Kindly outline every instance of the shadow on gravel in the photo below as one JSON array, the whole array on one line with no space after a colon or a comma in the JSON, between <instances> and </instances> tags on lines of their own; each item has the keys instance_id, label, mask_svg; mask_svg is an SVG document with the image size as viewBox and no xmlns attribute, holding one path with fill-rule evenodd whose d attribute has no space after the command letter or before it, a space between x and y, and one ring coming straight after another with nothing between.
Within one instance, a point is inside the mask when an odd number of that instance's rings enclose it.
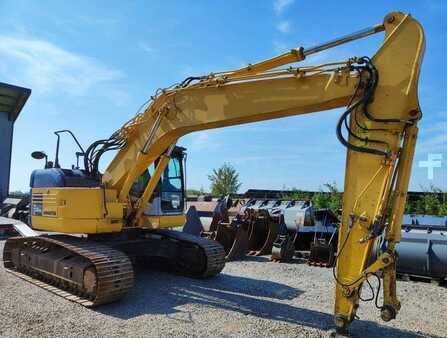
<instances>
[{"instance_id":1,"label":"shadow on gravel","mask_svg":"<svg viewBox=\"0 0 447 338\"><path fill-rule=\"evenodd\" d=\"M184 304L198 304L204 306L236 312L261 318L280 321L328 331L333 330L333 318L330 314L293 306L280 301L295 299L301 295L303 291L275 282L222 274L212 279L197 280L155 271L138 271L135 288L130 292L128 296L119 302L101 306L95 311L122 319L129 319L148 314L164 314L172 320L195 323L191 313L177 308ZM424 333L419 334L404 330L387 327L371 321L355 321L351 326L351 332L354 337L427 337Z\"/></svg>"}]
</instances>

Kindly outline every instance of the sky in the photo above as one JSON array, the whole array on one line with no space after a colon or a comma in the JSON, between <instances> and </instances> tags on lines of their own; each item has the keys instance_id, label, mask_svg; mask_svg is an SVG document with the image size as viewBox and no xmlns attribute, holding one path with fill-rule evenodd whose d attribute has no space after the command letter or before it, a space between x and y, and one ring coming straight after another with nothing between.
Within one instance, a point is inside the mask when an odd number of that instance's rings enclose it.
<instances>
[{"instance_id":1,"label":"sky","mask_svg":"<svg viewBox=\"0 0 447 338\"><path fill-rule=\"evenodd\" d=\"M0 0L0 81L31 88L33 93L15 124L10 190L27 191L31 170L42 167L42 163L29 157L33 150L45 150L53 159L56 140L54 130L71 129L85 147L95 140L107 137L135 114L140 105L159 88L167 87L189 76L201 75L220 70L237 68L300 46L309 47L381 22L388 12L397 10L410 13L424 25L427 42L419 89L420 102L424 117L420 124L420 132L410 186L411 190L420 190L433 185L447 190L447 71L444 65L447 52L447 1L439 0L404 1L377 1L361 4L357 1L344 1L342 7L334 1L272 0L255 1L243 0L219 1L50 1ZM225 162L232 164L240 174L241 192L251 189L288 189L319 190L326 182L334 182L343 189L345 158L345 149L336 139L335 126L342 109L325 112L194 133L181 138L178 143L188 149L187 170L187 188L209 189L208 174ZM307 58L306 64L343 60L352 56L374 55L384 36L378 35ZM66 136L61 143L61 164L68 167L75 162L75 145ZM419 166L419 161L426 161L430 154L443 157L440 168L435 168L433 179L429 179L427 169ZM104 169L110 159L110 155L100 164Z\"/></svg>"}]
</instances>

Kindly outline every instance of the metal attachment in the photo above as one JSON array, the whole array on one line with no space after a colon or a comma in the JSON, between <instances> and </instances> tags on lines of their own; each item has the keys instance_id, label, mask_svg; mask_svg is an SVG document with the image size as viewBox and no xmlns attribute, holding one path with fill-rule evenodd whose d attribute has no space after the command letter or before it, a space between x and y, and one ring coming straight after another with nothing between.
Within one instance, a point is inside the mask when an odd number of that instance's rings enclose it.
<instances>
[{"instance_id":1,"label":"metal attachment","mask_svg":"<svg viewBox=\"0 0 447 338\"><path fill-rule=\"evenodd\" d=\"M385 29L383 25L375 25L375 26L367 28L351 34L341 37L313 47L308 49L304 49L302 52L303 56L307 57L306 56L317 53L324 50L359 39L363 38L370 35L383 31ZM394 21L394 16L393 19Z\"/></svg>"},{"instance_id":2,"label":"metal attachment","mask_svg":"<svg viewBox=\"0 0 447 338\"><path fill-rule=\"evenodd\" d=\"M369 219L367 215L362 214L362 215L359 216L359 221L362 222L368 223L369 221Z\"/></svg>"},{"instance_id":3,"label":"metal attachment","mask_svg":"<svg viewBox=\"0 0 447 338\"><path fill-rule=\"evenodd\" d=\"M334 318L335 326L336 324L336 329L338 334L342 333L346 333L346 329L348 324L348 321L346 317L341 315L336 315Z\"/></svg>"},{"instance_id":4,"label":"metal attachment","mask_svg":"<svg viewBox=\"0 0 447 338\"><path fill-rule=\"evenodd\" d=\"M381 318L386 322L391 321L391 320L396 318L396 311L392 306L388 305L384 305L381 310Z\"/></svg>"},{"instance_id":5,"label":"metal attachment","mask_svg":"<svg viewBox=\"0 0 447 338\"><path fill-rule=\"evenodd\" d=\"M141 151L143 154L147 154L147 152L152 143L154 138L155 138L156 132L161 124L162 112L163 111L159 110L158 114L147 139Z\"/></svg>"},{"instance_id":6,"label":"metal attachment","mask_svg":"<svg viewBox=\"0 0 447 338\"><path fill-rule=\"evenodd\" d=\"M343 295L347 298L351 297L353 293L353 289L350 288L346 286L344 286L343 289Z\"/></svg>"},{"instance_id":7,"label":"metal attachment","mask_svg":"<svg viewBox=\"0 0 447 338\"><path fill-rule=\"evenodd\" d=\"M390 15L386 17L386 22L391 24L392 23L395 21L395 17L392 15Z\"/></svg>"}]
</instances>

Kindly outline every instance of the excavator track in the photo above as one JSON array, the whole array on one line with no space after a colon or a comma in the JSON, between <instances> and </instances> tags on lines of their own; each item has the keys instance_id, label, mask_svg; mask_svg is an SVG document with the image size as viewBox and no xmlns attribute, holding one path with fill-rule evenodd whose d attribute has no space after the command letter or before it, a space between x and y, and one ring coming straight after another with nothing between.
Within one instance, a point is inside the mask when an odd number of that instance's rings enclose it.
<instances>
[{"instance_id":1,"label":"excavator track","mask_svg":"<svg viewBox=\"0 0 447 338\"><path fill-rule=\"evenodd\" d=\"M138 257L148 262L155 260L161 256L164 267L177 274L195 278L205 278L214 276L220 273L225 265L225 251L221 244L213 240L190 235L183 232L168 230L142 231L136 236L131 239L122 240L107 238L86 239L67 235L57 235L9 238L4 245L3 260L6 270L20 278L62 297L87 307L92 307L116 301L124 297L134 284L134 276L132 260Z\"/></svg>"},{"instance_id":2,"label":"excavator track","mask_svg":"<svg viewBox=\"0 0 447 338\"><path fill-rule=\"evenodd\" d=\"M170 230L160 230L158 233L184 243L188 245L197 246L202 252L206 261L201 270L189 270L187 266L185 270L178 266L175 272L197 278L205 278L215 276L221 272L225 265L225 251L223 246L217 241L202 237L194 236L183 232Z\"/></svg>"},{"instance_id":3,"label":"excavator track","mask_svg":"<svg viewBox=\"0 0 447 338\"><path fill-rule=\"evenodd\" d=\"M28 237L16 237L8 239L5 244L3 256L4 265L7 271L27 281L62 297L87 307L92 307L116 301L124 297L134 284L134 274L132 264L129 258L122 252L105 245L68 235L52 235L50 236Z\"/></svg>"}]
</instances>

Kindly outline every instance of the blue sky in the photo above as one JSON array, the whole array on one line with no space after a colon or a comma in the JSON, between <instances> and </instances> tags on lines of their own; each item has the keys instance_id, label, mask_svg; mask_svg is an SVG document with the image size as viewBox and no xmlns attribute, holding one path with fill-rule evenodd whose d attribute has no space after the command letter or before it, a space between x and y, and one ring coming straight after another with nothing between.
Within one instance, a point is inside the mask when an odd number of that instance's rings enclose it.
<instances>
[{"instance_id":1,"label":"blue sky","mask_svg":"<svg viewBox=\"0 0 447 338\"><path fill-rule=\"evenodd\" d=\"M445 91L447 84L447 71L444 65L447 52L447 2L439 0L403 1L376 1L363 5L356 1L344 1L342 7L335 1L269 0L257 1L43 1L0 0L0 81L32 88L33 92L16 124L13 151L11 182L11 190L27 190L30 171L43 165L29 156L34 149L45 150L53 157L56 139L53 130L70 128L85 146L97 139L107 137L133 115L141 104L159 87L165 87L190 75L200 75L214 71L239 67L299 46L307 47L381 22L386 13L393 10L409 12L423 24L426 34L427 46L420 84L420 103L424 113L411 182L413 191L432 184L447 190L447 103ZM335 138L335 124L341 110L189 134L178 143L188 148L188 188L209 187L207 175L224 162L230 162L240 173L241 191L251 188L279 189L283 188L318 189L325 183L334 181L342 188L344 176L345 150ZM308 58L309 64L332 60L341 60L351 56L372 55L380 44L382 35L360 41ZM418 166L418 161L426 160L429 153L441 153L444 157L441 168L436 168L433 181L427 178L427 170ZM67 167L74 163L74 146L69 138L63 138L61 163Z\"/></svg>"}]
</instances>

